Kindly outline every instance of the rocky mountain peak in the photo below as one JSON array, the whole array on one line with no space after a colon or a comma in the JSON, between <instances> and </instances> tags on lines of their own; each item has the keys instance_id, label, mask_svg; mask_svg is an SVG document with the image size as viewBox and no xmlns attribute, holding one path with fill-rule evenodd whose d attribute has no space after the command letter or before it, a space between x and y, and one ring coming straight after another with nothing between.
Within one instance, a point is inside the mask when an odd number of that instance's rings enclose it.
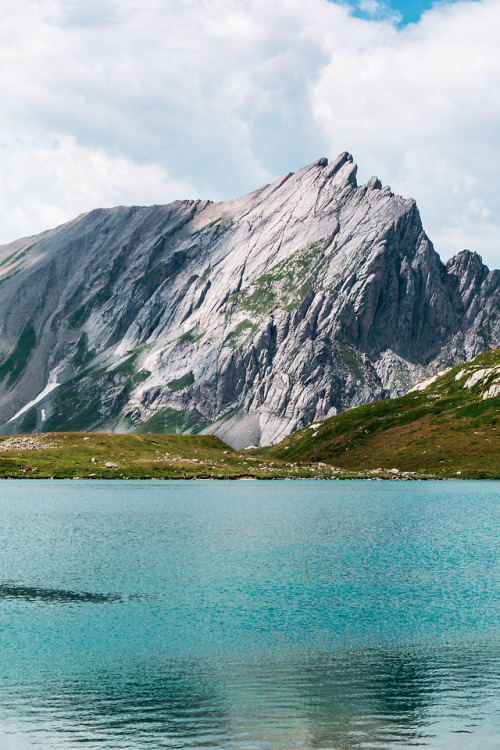
<instances>
[{"instance_id":1,"label":"rocky mountain peak","mask_svg":"<svg viewBox=\"0 0 500 750\"><path fill-rule=\"evenodd\" d=\"M374 176L368 180L367 185L367 189L370 190L378 190L382 189L382 184L378 177Z\"/></svg>"},{"instance_id":2,"label":"rocky mountain peak","mask_svg":"<svg viewBox=\"0 0 500 750\"><path fill-rule=\"evenodd\" d=\"M446 262L447 284L454 308L462 315L469 319L476 316L479 311L481 286L489 275L489 269L483 262L481 256L475 252L465 249L454 256Z\"/></svg>"},{"instance_id":3,"label":"rocky mountain peak","mask_svg":"<svg viewBox=\"0 0 500 750\"><path fill-rule=\"evenodd\" d=\"M474 276L483 281L489 271L488 267L484 264L480 255L476 252L465 249L458 253L446 262L446 269L448 274L461 278L467 275L471 278Z\"/></svg>"},{"instance_id":4,"label":"rocky mountain peak","mask_svg":"<svg viewBox=\"0 0 500 750\"><path fill-rule=\"evenodd\" d=\"M353 157L345 151L330 163L325 157L245 196L224 202L181 200L165 206L99 209L48 232L0 248L0 423L4 432L71 429L215 432L235 445L267 444L283 437L294 429L360 403L404 392L425 376L499 343L499 274L490 273L475 253L461 253L444 266L424 231L415 201L396 196L375 177L358 187Z\"/></svg>"}]
</instances>

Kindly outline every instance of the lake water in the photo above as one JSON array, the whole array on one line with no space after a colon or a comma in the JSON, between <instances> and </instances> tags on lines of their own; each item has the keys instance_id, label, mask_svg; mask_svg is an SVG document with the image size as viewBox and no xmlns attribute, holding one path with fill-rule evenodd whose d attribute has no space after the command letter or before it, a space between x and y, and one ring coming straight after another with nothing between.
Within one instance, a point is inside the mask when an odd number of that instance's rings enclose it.
<instances>
[{"instance_id":1,"label":"lake water","mask_svg":"<svg viewBox=\"0 0 500 750\"><path fill-rule=\"evenodd\" d=\"M0 750L223 748L251 750L316 748L392 750L417 746L434 750L492 750L500 747L500 482L151 482L1 481L0 490Z\"/></svg>"}]
</instances>

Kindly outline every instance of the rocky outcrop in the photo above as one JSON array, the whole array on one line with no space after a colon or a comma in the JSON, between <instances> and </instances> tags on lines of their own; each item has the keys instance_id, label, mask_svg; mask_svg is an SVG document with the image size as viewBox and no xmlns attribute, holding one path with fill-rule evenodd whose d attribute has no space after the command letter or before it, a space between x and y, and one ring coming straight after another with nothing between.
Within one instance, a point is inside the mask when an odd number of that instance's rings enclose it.
<instances>
[{"instance_id":1,"label":"rocky outcrop","mask_svg":"<svg viewBox=\"0 0 500 750\"><path fill-rule=\"evenodd\" d=\"M358 187L353 159L346 152L330 164L324 158L249 195L228 202L182 201L164 206L98 209L44 234L0 248L0 382L0 422L3 432L69 430L213 431L234 445L267 444L281 439L296 428L364 402L403 393L425 377L500 343L500 272L490 272L475 253L463 251L444 266L423 229L415 202L396 196L376 178Z\"/></svg>"}]
</instances>

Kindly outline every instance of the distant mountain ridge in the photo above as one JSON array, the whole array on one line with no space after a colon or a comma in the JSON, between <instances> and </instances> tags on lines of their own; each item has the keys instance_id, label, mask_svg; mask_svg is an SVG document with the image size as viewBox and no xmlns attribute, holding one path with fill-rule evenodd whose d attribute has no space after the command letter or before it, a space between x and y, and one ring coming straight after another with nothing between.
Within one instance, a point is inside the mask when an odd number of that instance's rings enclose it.
<instances>
[{"instance_id":1,"label":"distant mountain ridge","mask_svg":"<svg viewBox=\"0 0 500 750\"><path fill-rule=\"evenodd\" d=\"M465 250L443 265L424 231L415 201L396 196L375 177L358 187L352 157L344 152L331 164L324 158L248 195L228 202L178 201L164 206L97 209L51 231L0 247L0 424L2 432L72 430L214 432L235 446L276 443L297 428L365 402L402 394L428 375L500 344L500 271L489 271L476 253Z\"/></svg>"}]
</instances>

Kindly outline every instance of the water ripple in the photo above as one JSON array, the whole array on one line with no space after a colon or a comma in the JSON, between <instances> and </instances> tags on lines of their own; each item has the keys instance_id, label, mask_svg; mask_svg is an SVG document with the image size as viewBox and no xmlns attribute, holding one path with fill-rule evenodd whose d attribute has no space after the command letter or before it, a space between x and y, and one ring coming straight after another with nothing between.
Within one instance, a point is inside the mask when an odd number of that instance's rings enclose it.
<instances>
[{"instance_id":1,"label":"water ripple","mask_svg":"<svg viewBox=\"0 0 500 750\"><path fill-rule=\"evenodd\" d=\"M500 591L499 489L494 483L404 485L275 483L239 488L211 483L202 486L107 484L28 485L7 483L0 513L0 747L15 750L30 748L49 750L158 750L162 748L241 750L396 750L417 746L433 750L496 750L500 734L500 628L498 614Z\"/></svg>"}]
</instances>

